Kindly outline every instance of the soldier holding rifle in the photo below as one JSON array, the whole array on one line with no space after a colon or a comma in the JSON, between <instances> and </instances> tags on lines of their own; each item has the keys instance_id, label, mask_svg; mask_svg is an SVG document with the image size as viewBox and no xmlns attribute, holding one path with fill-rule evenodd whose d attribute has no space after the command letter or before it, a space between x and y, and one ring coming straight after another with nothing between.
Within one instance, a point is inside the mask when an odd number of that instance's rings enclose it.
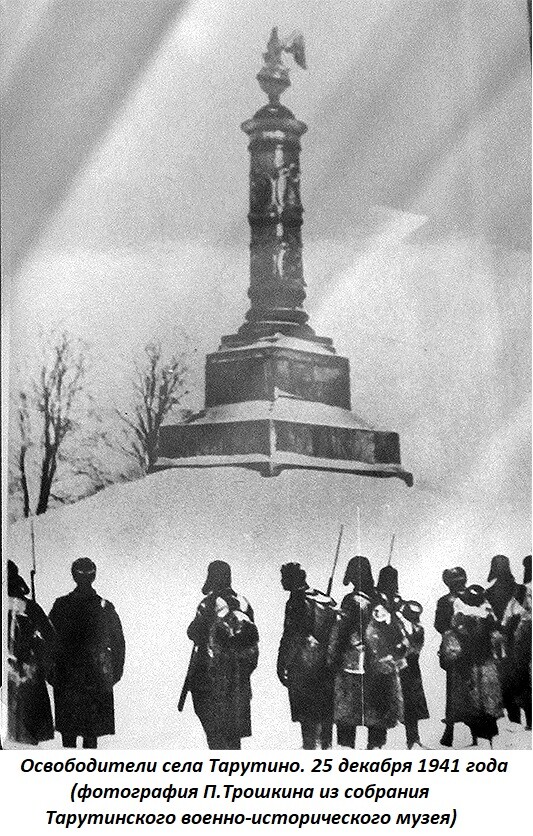
<instances>
[{"instance_id":1,"label":"soldier holding rifle","mask_svg":"<svg viewBox=\"0 0 533 836\"><path fill-rule=\"evenodd\" d=\"M195 643L178 708L182 710L188 691L192 694L194 709L202 725L210 749L241 749L241 738L251 736L251 695L250 676L258 663L258 635L252 608L247 600L232 589L231 568L225 561L215 560L209 564L207 578L202 590L205 596L198 606L196 614L187 631L188 636Z\"/></svg>"},{"instance_id":2,"label":"soldier holding rifle","mask_svg":"<svg viewBox=\"0 0 533 836\"><path fill-rule=\"evenodd\" d=\"M370 563L366 557L358 555L350 559L344 576L344 585L353 584L353 589L344 598L341 605L341 617L333 628L329 648L329 659L332 669L336 672L334 692L334 720L337 727L337 741L340 746L355 748L356 727L366 725L365 635L375 602L375 590Z\"/></svg>"},{"instance_id":3,"label":"soldier holding rifle","mask_svg":"<svg viewBox=\"0 0 533 836\"><path fill-rule=\"evenodd\" d=\"M290 593L286 606L283 633L279 648L277 670L279 679L288 690L292 720L301 724L303 749L331 749L332 741L333 709L333 674L328 664L328 647L332 629L338 617L335 603L331 597L309 587L304 570L299 563L287 563L281 567L281 586ZM327 589L331 589L332 577Z\"/></svg>"}]
</instances>

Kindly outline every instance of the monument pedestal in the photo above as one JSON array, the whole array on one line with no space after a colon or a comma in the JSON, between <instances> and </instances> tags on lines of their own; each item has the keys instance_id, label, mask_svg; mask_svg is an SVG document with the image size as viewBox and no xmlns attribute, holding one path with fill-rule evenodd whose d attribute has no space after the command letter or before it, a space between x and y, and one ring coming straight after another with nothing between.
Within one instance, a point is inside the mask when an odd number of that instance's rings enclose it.
<instances>
[{"instance_id":1,"label":"monument pedestal","mask_svg":"<svg viewBox=\"0 0 533 836\"><path fill-rule=\"evenodd\" d=\"M397 476L411 486L413 477L401 467L398 433L374 430L350 411L350 389L348 360L319 345L278 334L255 342L230 349L223 344L218 352L208 355L206 362L206 408L181 424L173 423L171 416L160 432L158 468L239 466L254 469L264 476L275 476L285 469L294 468L341 472L380 477Z\"/></svg>"},{"instance_id":2,"label":"monument pedestal","mask_svg":"<svg viewBox=\"0 0 533 836\"><path fill-rule=\"evenodd\" d=\"M223 337L218 351L206 357L205 409L181 423L169 416L160 430L157 468L241 466L254 469L266 476L274 476L289 468L335 471L380 477L398 476L410 486L413 477L401 467L398 433L374 430L351 412L349 360L336 355L331 338L318 336L308 324L308 316L303 307L305 296L301 233L303 210L300 195L300 139L308 127L279 102L279 96L289 85L288 70L282 63L282 52L292 52L300 65L305 66L300 38L296 52L294 45L281 43L274 28L264 56L265 63L257 77L270 102L241 126L250 139L250 283L248 294L252 304L238 333Z\"/></svg>"}]
</instances>

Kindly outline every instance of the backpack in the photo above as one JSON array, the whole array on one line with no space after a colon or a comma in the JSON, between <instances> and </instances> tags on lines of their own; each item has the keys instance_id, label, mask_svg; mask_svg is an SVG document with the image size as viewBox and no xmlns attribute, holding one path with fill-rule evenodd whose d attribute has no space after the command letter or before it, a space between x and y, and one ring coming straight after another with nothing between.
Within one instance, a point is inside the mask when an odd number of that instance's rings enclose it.
<instances>
[{"instance_id":1,"label":"backpack","mask_svg":"<svg viewBox=\"0 0 533 836\"><path fill-rule=\"evenodd\" d=\"M208 659L215 663L224 658L247 664L253 670L257 666L259 636L257 628L247 611L241 608L242 602L236 597L232 597L227 600L217 595L214 605L214 616L210 627L207 648Z\"/></svg>"},{"instance_id":2,"label":"backpack","mask_svg":"<svg viewBox=\"0 0 533 836\"><path fill-rule=\"evenodd\" d=\"M339 618L339 613L333 599L316 590L309 590L306 594L307 622L307 635L303 636L299 650L299 666L301 670L301 675L311 681L322 676L327 667L328 655L328 646L332 632Z\"/></svg>"},{"instance_id":3,"label":"backpack","mask_svg":"<svg viewBox=\"0 0 533 836\"><path fill-rule=\"evenodd\" d=\"M45 672L51 664L45 641L38 629L31 608L31 603L24 599L10 598L8 614L8 652L9 674L10 678L19 685L37 679L39 668Z\"/></svg>"}]
</instances>

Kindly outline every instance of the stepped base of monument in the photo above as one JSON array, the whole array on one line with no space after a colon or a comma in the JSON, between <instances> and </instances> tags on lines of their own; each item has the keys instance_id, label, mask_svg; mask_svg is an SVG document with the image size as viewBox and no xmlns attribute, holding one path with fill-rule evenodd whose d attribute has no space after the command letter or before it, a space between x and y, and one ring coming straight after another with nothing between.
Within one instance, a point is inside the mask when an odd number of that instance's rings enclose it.
<instances>
[{"instance_id":1,"label":"stepped base of monument","mask_svg":"<svg viewBox=\"0 0 533 836\"><path fill-rule=\"evenodd\" d=\"M355 474L382 478L397 477L410 486L413 482L412 475L403 469L400 462L399 438L397 433L378 431L367 426L347 409L295 399L280 397L273 401L250 401L213 407L195 414L185 423L172 423L172 418L160 429L158 470L174 467L242 467L255 470L264 476L275 476L287 469L304 469Z\"/></svg>"},{"instance_id":2,"label":"stepped base of monument","mask_svg":"<svg viewBox=\"0 0 533 836\"><path fill-rule=\"evenodd\" d=\"M322 459L296 454L285 454L274 457L260 454L249 454L247 455L223 455L215 456L203 455L178 459L167 459L160 457L154 469L156 471L165 470L171 468L193 468L238 467L256 471L263 477L272 477L280 475L284 470L299 469L349 474L382 478L393 477L399 478L409 486L413 484L412 475L404 471L398 466L379 466L340 460Z\"/></svg>"}]
</instances>

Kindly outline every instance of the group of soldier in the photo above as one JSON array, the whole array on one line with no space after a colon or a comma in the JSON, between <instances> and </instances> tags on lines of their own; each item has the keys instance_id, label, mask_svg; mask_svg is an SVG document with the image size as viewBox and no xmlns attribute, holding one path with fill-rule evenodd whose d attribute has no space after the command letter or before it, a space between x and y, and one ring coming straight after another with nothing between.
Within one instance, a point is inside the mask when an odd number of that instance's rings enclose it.
<instances>
[{"instance_id":1,"label":"group of soldier","mask_svg":"<svg viewBox=\"0 0 533 836\"><path fill-rule=\"evenodd\" d=\"M338 608L332 597L310 587L300 563L287 563L281 567L281 586L289 593L277 662L278 679L287 688L292 721L300 723L303 749L331 748L335 726L338 746L355 748L357 727L367 727L367 749L381 749L386 745L388 729L404 724L406 748L421 747L419 721L429 718L419 660L424 641L424 629L421 623L422 606L415 600L404 600L399 594L398 571L390 565L382 569L375 585L369 559L357 555L348 562L343 585L352 587ZM507 556L497 555L492 560L486 590L477 584L467 585L466 571L461 567L444 570L443 581L450 591L438 600L434 626L441 635L439 661L447 676L446 701L442 746L453 746L454 723L462 722L470 728L473 746L482 738L491 742L498 733L497 721L506 712L511 723L520 723L523 710L526 728L531 730L531 555L524 559L524 584L515 582ZM230 566L221 560L209 565L203 599L187 632L194 645L182 698L190 691L210 749L239 749L243 738L251 735L250 708L250 678L258 662L258 636L250 603L232 590Z\"/></svg>"},{"instance_id":2,"label":"group of soldier","mask_svg":"<svg viewBox=\"0 0 533 836\"><path fill-rule=\"evenodd\" d=\"M443 580L450 591L438 600L435 618L435 627L442 637L439 653L440 662L447 674L446 690L445 730L440 743L444 746L453 746L454 723L462 722L469 726L472 737L472 745L476 745L479 737L491 740L498 734L497 720L506 713L510 723L520 723L523 710L526 729L531 730L532 710L531 665L532 644L531 597L531 554L523 559L524 575L523 584L518 584L513 576L508 559L505 555L496 555L492 560L486 589L478 585L467 586L466 571L460 566L443 572Z\"/></svg>"},{"instance_id":3,"label":"group of soldier","mask_svg":"<svg viewBox=\"0 0 533 836\"><path fill-rule=\"evenodd\" d=\"M71 565L75 588L70 593L56 600L48 617L37 603L29 595L29 589L14 562L8 560L8 737L15 742L33 745L53 739L55 731L60 732L64 748L76 748L78 738L82 739L83 748L96 749L98 737L115 733L113 686L122 678L125 656L125 644L121 622L113 605L98 594L92 587L97 573L94 561L81 557ZM53 719L47 683L52 684L55 710L55 725Z\"/></svg>"},{"instance_id":4,"label":"group of soldier","mask_svg":"<svg viewBox=\"0 0 533 836\"><path fill-rule=\"evenodd\" d=\"M424 640L424 631L420 621L422 606L415 601L404 601L398 595L398 571L392 566L383 567L375 587L369 560L361 555L349 560L343 583L352 587L339 608L331 597L310 587L300 563L287 563L281 567L281 585L289 593L277 662L277 675L288 691L291 719L301 724L303 749L331 748L335 724L338 745L354 748L357 726L368 727L368 749L382 748L386 742L388 729L404 721L408 748L420 743L418 721L429 717L418 659ZM240 748L242 737L250 736L250 677L257 663L257 641L253 640L254 654L249 658L241 649L228 640L223 650L217 637L220 627L218 613L232 607L237 599L241 601L241 614L253 620L250 604L234 593L231 587L230 567L220 560L210 564L203 600L187 633L195 645L186 687L191 690L195 710L203 726L210 748Z\"/></svg>"},{"instance_id":5,"label":"group of soldier","mask_svg":"<svg viewBox=\"0 0 533 836\"><path fill-rule=\"evenodd\" d=\"M290 592L286 607L284 629L278 656L278 677L288 688L292 719L301 723L303 748L331 748L333 725L336 726L338 745L354 748L357 726L368 727L368 749L381 748L386 744L387 730L404 720L408 748L419 742L418 721L429 717L418 661L425 634L420 623L421 606L416 601L402 601L398 595L398 572L391 566L383 567L375 587L369 560L357 555L348 562L343 584L352 586L352 591L345 596L339 610L333 600L308 586L305 573L299 564L287 564L281 569L282 587Z\"/></svg>"},{"instance_id":6,"label":"group of soldier","mask_svg":"<svg viewBox=\"0 0 533 836\"><path fill-rule=\"evenodd\" d=\"M367 749L381 749L386 745L388 729L404 724L406 748L421 746L418 722L429 717L419 661L424 639L420 603L400 597L397 569L389 565L381 569L376 585L368 558L355 555L347 565L343 585L352 587L339 607L330 596L310 587L300 563L287 563L281 567L281 586L289 593L277 662L278 678L287 689L292 720L300 724L304 749L331 748L335 726L338 746L355 748L357 727L367 728ZM81 737L83 748L96 748L98 736L114 734L113 688L123 674L125 645L121 622L112 604L93 590L97 566L88 558L80 558L71 565L75 589L55 602L48 617L29 595L29 589L13 561L8 561L8 735L13 741L33 745L52 739L55 731L61 732L63 747L73 748ZM453 746L454 724L465 723L470 729L474 746L480 737L491 741L498 733L497 720L506 713L511 723L520 723L523 710L526 728L531 729L531 555L524 558L524 583L515 582L507 556L497 555L492 559L487 588L467 584L466 572L460 566L445 570L442 577L449 591L438 600L434 626L441 636L439 660L447 675L443 746ZM194 645L179 704L181 710L189 693L211 749L240 749L242 739L251 736L251 676L258 663L259 636L251 604L233 589L230 565L217 559L209 564L202 599L187 632ZM55 707L54 725L46 682L52 684Z\"/></svg>"}]
</instances>

